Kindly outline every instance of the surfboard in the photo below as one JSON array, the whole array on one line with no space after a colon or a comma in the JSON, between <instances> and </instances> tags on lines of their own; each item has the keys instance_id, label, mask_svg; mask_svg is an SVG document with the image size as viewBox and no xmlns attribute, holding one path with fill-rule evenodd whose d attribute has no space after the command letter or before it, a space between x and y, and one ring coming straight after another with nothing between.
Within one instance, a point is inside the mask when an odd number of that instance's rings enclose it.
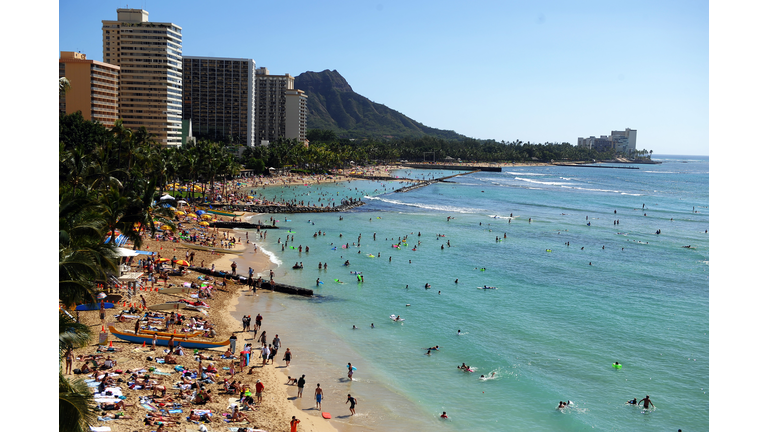
<instances>
[{"instance_id":1,"label":"surfboard","mask_svg":"<svg viewBox=\"0 0 768 432\"><path fill-rule=\"evenodd\" d=\"M323 412L322 415L323 418L326 419L330 419L332 418L330 413L327 412Z\"/></svg>"},{"instance_id":2,"label":"surfboard","mask_svg":"<svg viewBox=\"0 0 768 432\"><path fill-rule=\"evenodd\" d=\"M406 319L401 318L397 319L397 316L393 314L388 317L393 321L397 322L401 322L405 320Z\"/></svg>"}]
</instances>

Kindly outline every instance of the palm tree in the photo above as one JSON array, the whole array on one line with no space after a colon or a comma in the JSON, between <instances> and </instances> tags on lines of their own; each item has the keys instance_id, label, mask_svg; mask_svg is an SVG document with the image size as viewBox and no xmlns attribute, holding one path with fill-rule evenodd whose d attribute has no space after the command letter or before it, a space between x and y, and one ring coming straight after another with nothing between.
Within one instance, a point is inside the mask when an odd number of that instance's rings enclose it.
<instances>
[{"instance_id":1,"label":"palm tree","mask_svg":"<svg viewBox=\"0 0 768 432\"><path fill-rule=\"evenodd\" d=\"M59 80L59 96L64 96L71 88L71 84L69 80L65 77L60 77Z\"/></svg>"},{"instance_id":2,"label":"palm tree","mask_svg":"<svg viewBox=\"0 0 768 432\"><path fill-rule=\"evenodd\" d=\"M88 387L82 379L71 381L64 376L60 370L59 377L59 431L68 432L85 432L90 430L90 425L96 423L96 410L93 395Z\"/></svg>"}]
</instances>

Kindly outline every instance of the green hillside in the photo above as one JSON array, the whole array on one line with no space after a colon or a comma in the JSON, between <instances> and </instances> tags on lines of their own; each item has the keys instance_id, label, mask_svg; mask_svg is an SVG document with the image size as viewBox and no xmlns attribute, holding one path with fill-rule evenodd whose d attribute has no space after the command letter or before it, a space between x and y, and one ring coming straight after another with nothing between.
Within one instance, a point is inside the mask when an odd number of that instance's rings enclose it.
<instances>
[{"instance_id":1,"label":"green hillside","mask_svg":"<svg viewBox=\"0 0 768 432\"><path fill-rule=\"evenodd\" d=\"M345 79L335 70L326 70L321 72L305 72L295 77L295 88L305 91L308 97L308 129L325 129L334 131L338 136L345 138L373 138L380 139L388 137L396 138L430 136L452 140L467 138L453 131L443 130L428 127L384 105L373 102L365 97L354 92Z\"/></svg>"}]
</instances>

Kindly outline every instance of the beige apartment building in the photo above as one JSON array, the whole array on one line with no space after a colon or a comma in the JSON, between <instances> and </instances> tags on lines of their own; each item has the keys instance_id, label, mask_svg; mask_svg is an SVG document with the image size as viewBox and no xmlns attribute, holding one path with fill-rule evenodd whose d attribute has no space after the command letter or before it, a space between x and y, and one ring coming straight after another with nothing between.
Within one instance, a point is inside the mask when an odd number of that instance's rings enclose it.
<instances>
[{"instance_id":1,"label":"beige apartment building","mask_svg":"<svg viewBox=\"0 0 768 432\"><path fill-rule=\"evenodd\" d=\"M231 137L231 144L254 146L255 140L254 112L255 108L255 61L250 59L201 57L183 56L183 89L182 120L190 120L191 132L195 137L227 143Z\"/></svg>"},{"instance_id":2,"label":"beige apartment building","mask_svg":"<svg viewBox=\"0 0 768 432\"><path fill-rule=\"evenodd\" d=\"M168 146L180 146L182 131L182 37L181 28L173 23L149 22L147 11L140 9L117 9L117 21L102 20L104 62L120 67L119 113L125 127L135 130L144 125L158 143Z\"/></svg>"},{"instance_id":3,"label":"beige apartment building","mask_svg":"<svg viewBox=\"0 0 768 432\"><path fill-rule=\"evenodd\" d=\"M306 143L307 107L307 96L302 90L296 89L285 90L286 102L286 118L285 137L289 139L295 139Z\"/></svg>"},{"instance_id":4,"label":"beige apartment building","mask_svg":"<svg viewBox=\"0 0 768 432\"><path fill-rule=\"evenodd\" d=\"M256 84L255 94L256 102L254 118L257 141L263 144L281 137L286 137L286 121L287 117L286 106L286 91L294 89L294 78L290 74L280 75L270 75L268 68L261 67L256 70L255 80Z\"/></svg>"},{"instance_id":5,"label":"beige apartment building","mask_svg":"<svg viewBox=\"0 0 768 432\"><path fill-rule=\"evenodd\" d=\"M60 113L71 114L80 110L84 119L96 121L107 127L113 126L119 115L118 106L118 99L120 67L114 65L92 60L87 60L85 54L73 52L61 51L59 62L59 77L66 77L70 83L70 90L60 97Z\"/></svg>"}]
</instances>

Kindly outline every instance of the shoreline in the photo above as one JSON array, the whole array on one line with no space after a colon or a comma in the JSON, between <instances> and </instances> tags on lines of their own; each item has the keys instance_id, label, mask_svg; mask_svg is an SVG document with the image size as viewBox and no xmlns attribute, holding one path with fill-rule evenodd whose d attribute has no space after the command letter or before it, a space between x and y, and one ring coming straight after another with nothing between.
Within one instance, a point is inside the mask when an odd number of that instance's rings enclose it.
<instances>
[{"instance_id":1,"label":"shoreline","mask_svg":"<svg viewBox=\"0 0 768 432\"><path fill-rule=\"evenodd\" d=\"M180 422L176 427L197 429L197 424L186 421L191 409L204 408L216 413L213 422L207 426L211 431L234 426L258 427L269 431L288 431L291 415L300 420L300 430L318 432L339 432L324 419L310 415L295 407L288 398L285 376L279 372L280 360L275 365L257 366L250 375L247 371L256 364L254 359L241 373L236 359L236 373L233 378L222 367L230 368L234 361L219 358L225 348L201 350L204 355L213 356L213 360L203 360L203 366L213 363L218 370L213 384L205 385L214 398L204 406L194 406L187 402L180 413L172 416L172 420ZM79 312L80 322L92 328L93 336L90 345L74 350L73 370L80 368L85 363L81 356L100 354L105 358L109 354L117 363L113 370L158 368L149 376L168 389L166 396L178 401L178 390L172 387L180 378L172 366L149 361L147 357L163 357L166 346L160 343L154 348L121 341L109 333L108 326L133 333L135 320L120 323L113 317L121 311L135 305L139 310L138 315L143 315L140 298L145 298L147 306L185 298L185 294L166 294L155 291L167 285L161 282L148 283L130 301L123 289L113 289L124 296L113 308L106 310L106 319L101 322L98 310ZM211 322L217 333L215 341L226 340L232 333L238 337L237 349L241 350L246 343L253 343L252 334L242 333L242 323L232 315L240 300L240 295L248 295L247 286L228 280L226 287L217 286L213 291L213 297L204 301L210 305L207 316L190 310L178 310L186 318L194 317ZM222 422L220 413L231 412L229 398L237 395L218 395L225 378L239 381L252 390L258 378L265 386L263 401L255 411L243 411L252 424ZM107 421L98 421L92 426L109 426L114 432L128 432L148 429L143 420L148 411L139 406L139 398L151 395L153 390L128 389L128 375L118 374L113 379L122 378L124 382L114 384L122 389L127 407L123 410L129 418ZM154 252L160 257L176 256L184 260L185 251L195 252L195 263L215 264L217 268L225 270L233 260L242 259L240 255L188 249L181 243L151 239L145 239L140 250ZM266 253L257 258L247 251L244 236L232 230L217 230L242 240L232 251L243 251L254 268L254 273L267 271L272 264ZM198 365L190 348L183 356L176 356L177 362L189 371L197 371ZM168 285L179 286L186 282L198 281L199 272L189 271L185 276L169 276ZM109 341L103 345L113 345L114 351L98 352L98 339L103 325ZM72 379L89 379L89 375L65 374ZM238 268L238 275L247 275L247 265L245 269ZM116 411L104 411L97 415L102 416Z\"/></svg>"}]
</instances>

